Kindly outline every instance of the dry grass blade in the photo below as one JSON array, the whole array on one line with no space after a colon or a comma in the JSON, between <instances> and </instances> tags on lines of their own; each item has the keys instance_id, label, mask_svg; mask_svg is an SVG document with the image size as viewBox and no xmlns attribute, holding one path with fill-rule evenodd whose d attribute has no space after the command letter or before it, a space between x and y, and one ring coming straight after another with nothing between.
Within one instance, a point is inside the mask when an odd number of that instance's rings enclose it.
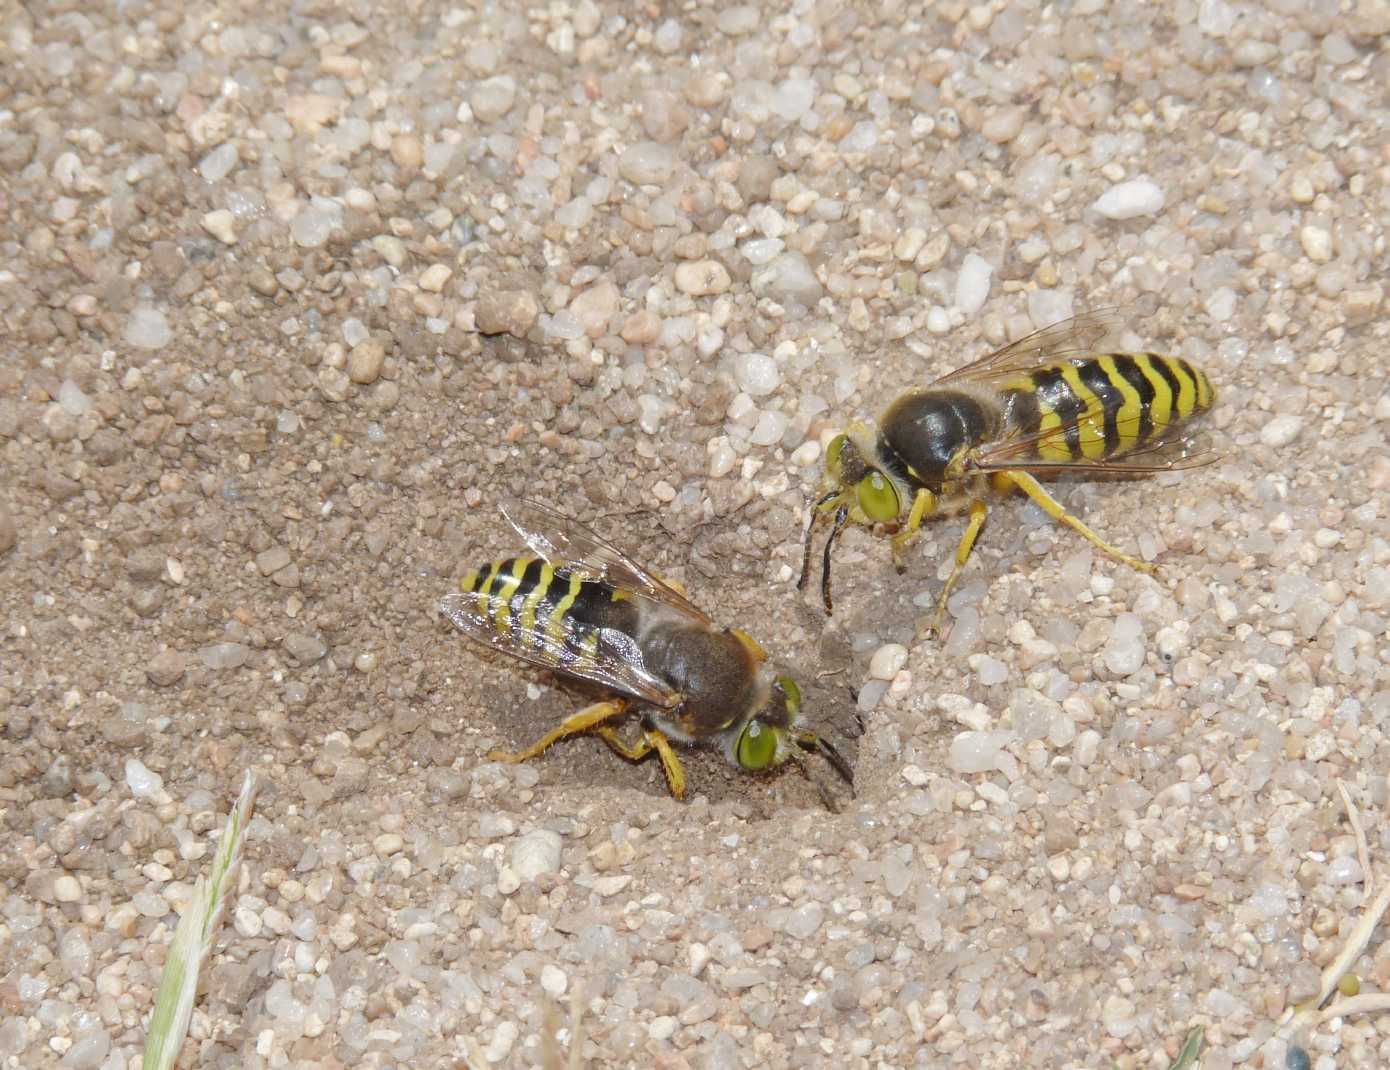
<instances>
[{"instance_id":1,"label":"dry grass blade","mask_svg":"<svg viewBox=\"0 0 1390 1070\"><path fill-rule=\"evenodd\" d=\"M1346 812L1348 821L1356 838L1358 853L1358 859L1363 875L1363 901L1373 895L1373 874L1370 866L1368 844L1357 810L1351 799L1344 781L1339 778L1337 784Z\"/></svg>"},{"instance_id":2,"label":"dry grass blade","mask_svg":"<svg viewBox=\"0 0 1390 1070\"><path fill-rule=\"evenodd\" d=\"M178 925L169 947L154 1008L149 1021L142 1070L170 1070L174 1065L186 1036L196 996L201 969L209 955L237 869L243 835L254 803L256 784L254 774L248 771L239 797L229 816L209 875L199 877L192 897Z\"/></svg>"},{"instance_id":3,"label":"dry grass blade","mask_svg":"<svg viewBox=\"0 0 1390 1070\"><path fill-rule=\"evenodd\" d=\"M1287 1037L1292 1036L1313 1020L1321 1018L1320 1009L1336 987L1338 982L1367 946L1374 930L1390 904L1390 884L1386 884L1374 901L1364 913L1341 951L1323 972L1318 997L1306 1003L1276 1031L1276 1036Z\"/></svg>"}]
</instances>

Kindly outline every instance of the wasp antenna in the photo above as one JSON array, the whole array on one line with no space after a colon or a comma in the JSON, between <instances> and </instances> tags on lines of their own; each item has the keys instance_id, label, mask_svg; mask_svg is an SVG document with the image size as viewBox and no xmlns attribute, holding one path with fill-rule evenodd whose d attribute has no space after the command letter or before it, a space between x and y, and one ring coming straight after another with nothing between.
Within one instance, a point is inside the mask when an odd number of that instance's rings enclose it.
<instances>
[{"instance_id":1,"label":"wasp antenna","mask_svg":"<svg viewBox=\"0 0 1390 1070\"><path fill-rule=\"evenodd\" d=\"M839 491L834 489L809 505L809 518L806 526L803 543L803 560L801 572L797 584L797 590L804 590L809 577L813 542L814 530L820 519L822 508L835 499Z\"/></svg>"},{"instance_id":2,"label":"wasp antenna","mask_svg":"<svg viewBox=\"0 0 1390 1070\"><path fill-rule=\"evenodd\" d=\"M836 512L833 525L824 547L822 567L822 580L821 584L823 601L827 616L833 612L833 606L831 594L831 560L833 545L836 539L847 523L849 512L848 507L842 505Z\"/></svg>"},{"instance_id":3,"label":"wasp antenna","mask_svg":"<svg viewBox=\"0 0 1390 1070\"><path fill-rule=\"evenodd\" d=\"M835 747L825 739L814 732L807 731L796 736L796 742L805 749L818 751L844 780L850 788L852 796L854 794L853 779L853 771L849 764Z\"/></svg>"}]
</instances>

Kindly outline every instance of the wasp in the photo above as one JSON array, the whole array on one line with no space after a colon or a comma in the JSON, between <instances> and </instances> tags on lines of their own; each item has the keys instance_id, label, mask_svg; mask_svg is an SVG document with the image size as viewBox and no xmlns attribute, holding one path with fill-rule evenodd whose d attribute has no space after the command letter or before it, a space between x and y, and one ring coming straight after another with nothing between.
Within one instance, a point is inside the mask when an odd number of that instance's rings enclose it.
<instances>
[{"instance_id":1,"label":"wasp","mask_svg":"<svg viewBox=\"0 0 1390 1070\"><path fill-rule=\"evenodd\" d=\"M822 560L821 593L827 613L832 611L830 573L833 542L848 523L898 526L891 540L894 564L902 571L905 550L930 516L969 513L930 631L939 633L948 600L987 519L984 491L1021 490L1055 520L1069 526L1112 557L1136 569L1153 573L1155 567L1112 546L1057 501L1036 478L1065 472L1138 476L1210 463L1215 458L1192 427L1193 419L1211 408L1216 397L1208 376L1185 359L1148 352L1107 352L1095 347L1121 325L1114 309L1083 314L1035 332L892 402L874 428L857 421L827 446L823 494L813 504L806 529L799 589L804 589L810 573L813 535L818 522L833 517Z\"/></svg>"},{"instance_id":2,"label":"wasp","mask_svg":"<svg viewBox=\"0 0 1390 1070\"><path fill-rule=\"evenodd\" d=\"M833 745L803 725L800 689L793 679L773 668L764 649L744 630L720 628L688 599L678 583L664 581L577 522L535 502L512 498L500 504L502 513L532 553L497 561L468 573L440 603L440 610L466 637L510 657L604 689L608 696L576 712L521 752L490 751L489 759L513 764L533 759L563 738L595 734L618 755L634 763L657 753L671 794L679 800L685 795L686 775L672 744L714 745L739 769L757 774L791 762L815 782L828 806L834 805L824 785L800 762L800 752L818 752L852 788L852 769ZM639 734L621 735L617 724L636 715Z\"/></svg>"}]
</instances>

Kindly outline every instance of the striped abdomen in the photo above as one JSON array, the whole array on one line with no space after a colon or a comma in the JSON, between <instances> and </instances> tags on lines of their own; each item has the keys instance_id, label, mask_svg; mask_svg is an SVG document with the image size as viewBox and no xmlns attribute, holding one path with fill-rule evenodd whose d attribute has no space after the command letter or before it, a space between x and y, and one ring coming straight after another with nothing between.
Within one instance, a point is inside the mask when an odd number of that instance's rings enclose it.
<instances>
[{"instance_id":1,"label":"striped abdomen","mask_svg":"<svg viewBox=\"0 0 1390 1070\"><path fill-rule=\"evenodd\" d=\"M538 659L570 671L580 671L597 656L601 629L629 635L636 634L638 608L611 585L596 579L582 579L561 565L553 565L533 555L495 561L462 577L460 591L477 595L477 611L491 621L499 635L510 636L518 647L532 649Z\"/></svg>"},{"instance_id":2,"label":"striped abdomen","mask_svg":"<svg viewBox=\"0 0 1390 1070\"><path fill-rule=\"evenodd\" d=\"M1083 461L1117 457L1161 436L1178 424L1208 410L1214 402L1214 391L1206 375L1185 359L1152 353L1098 354L1082 360L1056 362L1024 373L1000 387L1005 396L1005 425L1010 429L1027 434L1044 433L1037 450L1038 459L1051 462Z\"/></svg>"}]
</instances>

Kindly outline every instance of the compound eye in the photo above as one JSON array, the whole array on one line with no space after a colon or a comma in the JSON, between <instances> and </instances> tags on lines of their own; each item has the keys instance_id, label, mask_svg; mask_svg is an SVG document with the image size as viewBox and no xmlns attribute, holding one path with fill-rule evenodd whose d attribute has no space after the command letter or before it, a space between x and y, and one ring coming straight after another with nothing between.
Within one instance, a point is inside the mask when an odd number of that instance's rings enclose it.
<instances>
[{"instance_id":1,"label":"compound eye","mask_svg":"<svg viewBox=\"0 0 1390 1070\"><path fill-rule=\"evenodd\" d=\"M736 745L736 756L738 763L743 769L755 772L767 769L775 759L778 749L778 740L776 731L756 719L751 719L743 730Z\"/></svg>"},{"instance_id":2,"label":"compound eye","mask_svg":"<svg viewBox=\"0 0 1390 1070\"><path fill-rule=\"evenodd\" d=\"M786 709L794 720L800 710L802 699L799 687L791 677L783 675L777 677L774 683L776 688L781 691L784 697Z\"/></svg>"},{"instance_id":3,"label":"compound eye","mask_svg":"<svg viewBox=\"0 0 1390 1070\"><path fill-rule=\"evenodd\" d=\"M893 484L880 471L873 471L857 483L856 492L858 504L867 517L875 523L885 523L898 518L900 507L897 491Z\"/></svg>"},{"instance_id":4,"label":"compound eye","mask_svg":"<svg viewBox=\"0 0 1390 1070\"><path fill-rule=\"evenodd\" d=\"M842 468L842 455L847 441L846 434L837 434L829 443L826 454L826 469L833 477L838 477Z\"/></svg>"}]
</instances>

